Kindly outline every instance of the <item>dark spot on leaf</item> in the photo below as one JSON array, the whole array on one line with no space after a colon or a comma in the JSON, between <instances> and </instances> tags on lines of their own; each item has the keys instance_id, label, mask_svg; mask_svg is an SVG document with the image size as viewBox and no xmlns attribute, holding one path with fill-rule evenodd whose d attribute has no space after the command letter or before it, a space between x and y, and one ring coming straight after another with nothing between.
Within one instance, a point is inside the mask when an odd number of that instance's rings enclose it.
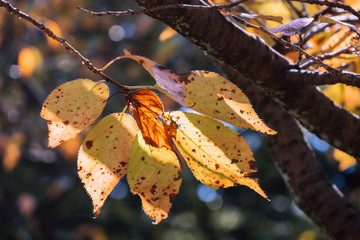
<instances>
[{"instance_id":1,"label":"dark spot on leaf","mask_svg":"<svg viewBox=\"0 0 360 240\"><path fill-rule=\"evenodd\" d=\"M231 164L238 163L240 161L236 159L232 159L231 162Z\"/></svg>"},{"instance_id":2,"label":"dark spot on leaf","mask_svg":"<svg viewBox=\"0 0 360 240\"><path fill-rule=\"evenodd\" d=\"M220 126L215 127L218 129L220 129Z\"/></svg>"},{"instance_id":3,"label":"dark spot on leaf","mask_svg":"<svg viewBox=\"0 0 360 240\"><path fill-rule=\"evenodd\" d=\"M63 125L68 125L69 123L69 121L67 120L62 122L65 124Z\"/></svg>"},{"instance_id":4,"label":"dark spot on leaf","mask_svg":"<svg viewBox=\"0 0 360 240\"><path fill-rule=\"evenodd\" d=\"M86 141L85 144L88 150L89 149L93 146L93 141Z\"/></svg>"},{"instance_id":5,"label":"dark spot on leaf","mask_svg":"<svg viewBox=\"0 0 360 240\"><path fill-rule=\"evenodd\" d=\"M218 184L221 182L218 180L216 180L215 183Z\"/></svg>"},{"instance_id":6,"label":"dark spot on leaf","mask_svg":"<svg viewBox=\"0 0 360 240\"><path fill-rule=\"evenodd\" d=\"M146 159L143 157L141 157L141 160L144 161Z\"/></svg>"},{"instance_id":7,"label":"dark spot on leaf","mask_svg":"<svg viewBox=\"0 0 360 240\"><path fill-rule=\"evenodd\" d=\"M157 186L155 183L150 190L151 193L155 195L156 194L156 190Z\"/></svg>"},{"instance_id":8,"label":"dark spot on leaf","mask_svg":"<svg viewBox=\"0 0 360 240\"><path fill-rule=\"evenodd\" d=\"M215 164L215 169L217 170L219 168L219 164Z\"/></svg>"},{"instance_id":9,"label":"dark spot on leaf","mask_svg":"<svg viewBox=\"0 0 360 240\"><path fill-rule=\"evenodd\" d=\"M145 62L145 61L141 59L140 58L139 63L143 65Z\"/></svg>"},{"instance_id":10,"label":"dark spot on leaf","mask_svg":"<svg viewBox=\"0 0 360 240\"><path fill-rule=\"evenodd\" d=\"M255 165L254 166L255 161L250 161L248 162L249 164L250 169L255 170L257 169Z\"/></svg>"},{"instance_id":11,"label":"dark spot on leaf","mask_svg":"<svg viewBox=\"0 0 360 240\"><path fill-rule=\"evenodd\" d=\"M192 149L192 152L196 153L196 150L194 149Z\"/></svg>"},{"instance_id":12,"label":"dark spot on leaf","mask_svg":"<svg viewBox=\"0 0 360 240\"><path fill-rule=\"evenodd\" d=\"M128 163L123 161L119 163L121 164L122 168L123 167Z\"/></svg>"}]
</instances>

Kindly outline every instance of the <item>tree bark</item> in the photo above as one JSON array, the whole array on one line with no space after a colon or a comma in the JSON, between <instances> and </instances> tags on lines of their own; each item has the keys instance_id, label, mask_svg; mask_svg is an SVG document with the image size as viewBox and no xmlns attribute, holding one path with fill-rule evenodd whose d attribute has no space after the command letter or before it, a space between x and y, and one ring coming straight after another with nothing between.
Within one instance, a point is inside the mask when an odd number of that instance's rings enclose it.
<instances>
[{"instance_id":1,"label":"tree bark","mask_svg":"<svg viewBox=\"0 0 360 240\"><path fill-rule=\"evenodd\" d=\"M149 15L163 22L171 27L205 51L223 63L234 68L246 77L258 85L270 96L296 118L309 130L330 144L360 159L360 118L348 112L336 105L321 93L320 89L307 84L301 85L295 84L289 78L288 71L296 67L274 50L258 37L247 33L216 10L212 9L188 9L177 7L172 9L160 10ZM148 9L163 5L179 3L177 0L135 0L142 7ZM188 4L200 4L198 0L183 1ZM307 77L317 78L316 74Z\"/></svg>"},{"instance_id":2,"label":"tree bark","mask_svg":"<svg viewBox=\"0 0 360 240\"><path fill-rule=\"evenodd\" d=\"M296 203L322 230L329 238L336 239L352 240L359 239L360 233L360 215L358 211L329 180L304 138L301 130L293 118L282 108L263 93L260 88L231 68L225 67L225 71L229 78L237 84L246 94L250 99L255 109L266 122L272 127L278 130L277 135L269 137L274 157L275 162L278 167L283 178L291 190Z\"/></svg>"}]
</instances>

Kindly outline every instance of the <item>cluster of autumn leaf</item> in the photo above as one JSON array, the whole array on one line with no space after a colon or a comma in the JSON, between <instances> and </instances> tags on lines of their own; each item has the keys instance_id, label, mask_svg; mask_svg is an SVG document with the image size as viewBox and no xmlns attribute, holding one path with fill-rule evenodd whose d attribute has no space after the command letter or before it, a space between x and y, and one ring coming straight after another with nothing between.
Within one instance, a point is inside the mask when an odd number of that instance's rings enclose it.
<instances>
[{"instance_id":1,"label":"cluster of autumn leaf","mask_svg":"<svg viewBox=\"0 0 360 240\"><path fill-rule=\"evenodd\" d=\"M155 78L156 84L153 88L165 93L183 106L193 109L202 115L177 111L173 112L165 112L161 101L156 94L147 88L125 93L127 104L123 112L110 114L101 119L91 130L83 141L78 154L78 174L93 202L94 212L97 216L105 200L122 177L126 175L131 191L140 196L144 211L157 223L166 218L173 201L179 190L181 183L179 173L182 167L181 162L185 161L196 178L204 184L214 189L224 188L241 184L250 187L266 199L267 197L260 187L256 178L249 177L256 171L253 154L247 143L238 133L217 120L226 122L238 128L248 128L268 134L277 133L262 122L253 109L248 99L239 88L226 79L215 73L204 71L195 71L177 75L170 70L144 57L133 55L125 50L125 55L118 58L130 58L142 65ZM55 147L66 141L75 137L80 132L94 123L103 110L109 97L109 89L104 82L94 82L88 79L79 79L63 84L51 92L43 105L41 116L48 121L49 137L49 147ZM125 113L127 107L132 115Z\"/></svg>"}]
</instances>

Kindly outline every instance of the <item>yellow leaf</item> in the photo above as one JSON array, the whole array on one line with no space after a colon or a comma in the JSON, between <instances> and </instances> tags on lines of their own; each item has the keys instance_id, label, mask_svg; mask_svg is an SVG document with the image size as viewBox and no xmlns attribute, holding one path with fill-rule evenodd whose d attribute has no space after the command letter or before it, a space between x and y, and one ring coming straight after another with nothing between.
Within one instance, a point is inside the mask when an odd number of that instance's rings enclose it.
<instances>
[{"instance_id":1,"label":"yellow leaf","mask_svg":"<svg viewBox=\"0 0 360 240\"><path fill-rule=\"evenodd\" d=\"M186 75L182 75L186 78L185 83L185 97L184 101L187 106L200 113L231 124L239 128L248 128L270 134L276 134L276 132L265 125L255 112L250 102L246 96L238 87L228 80L216 73L204 71L192 71Z\"/></svg>"},{"instance_id":2,"label":"yellow leaf","mask_svg":"<svg viewBox=\"0 0 360 240\"><path fill-rule=\"evenodd\" d=\"M38 66L41 66L43 62L43 58L41 52L35 47L25 47L20 50L18 57L18 65L20 69L21 76L25 78L30 77Z\"/></svg>"},{"instance_id":3,"label":"yellow leaf","mask_svg":"<svg viewBox=\"0 0 360 240\"><path fill-rule=\"evenodd\" d=\"M128 168L127 179L132 192L139 195L142 201L143 211L158 223L167 217L173 201L179 190L181 184L181 180L179 177L180 166L175 153L165 148L157 148L146 144L139 131L134 141L131 151L131 155Z\"/></svg>"},{"instance_id":4,"label":"yellow leaf","mask_svg":"<svg viewBox=\"0 0 360 240\"><path fill-rule=\"evenodd\" d=\"M48 121L49 135L49 147L55 147L59 145L63 142L70 139L75 138L78 133L94 123L101 113L109 96L109 90L106 84L94 82L88 79L77 79L63 84L52 91L45 101L42 108L41 117Z\"/></svg>"},{"instance_id":5,"label":"yellow leaf","mask_svg":"<svg viewBox=\"0 0 360 240\"><path fill-rule=\"evenodd\" d=\"M123 113L114 113L103 118L89 133L84 140L80 148L78 156L78 174L93 202L94 212L97 215L105 200L110 193L121 178L125 175L131 150L131 146L138 129L134 120L130 115Z\"/></svg>"},{"instance_id":6,"label":"yellow leaf","mask_svg":"<svg viewBox=\"0 0 360 240\"><path fill-rule=\"evenodd\" d=\"M356 159L350 155L338 149L334 149L333 156L335 160L339 162L339 166L338 167L339 171L344 171L349 168L353 166L357 163Z\"/></svg>"},{"instance_id":7,"label":"yellow leaf","mask_svg":"<svg viewBox=\"0 0 360 240\"><path fill-rule=\"evenodd\" d=\"M176 122L180 125L175 142L176 146L181 154L184 158L195 177L205 185L214 189L223 188L238 185L244 185L249 187L265 198L267 197L258 184L258 180L249 177L252 173L256 172L255 161L252 151L244 139L236 132L217 121L207 117L189 113L177 112L172 112L171 116L177 118Z\"/></svg>"}]
</instances>

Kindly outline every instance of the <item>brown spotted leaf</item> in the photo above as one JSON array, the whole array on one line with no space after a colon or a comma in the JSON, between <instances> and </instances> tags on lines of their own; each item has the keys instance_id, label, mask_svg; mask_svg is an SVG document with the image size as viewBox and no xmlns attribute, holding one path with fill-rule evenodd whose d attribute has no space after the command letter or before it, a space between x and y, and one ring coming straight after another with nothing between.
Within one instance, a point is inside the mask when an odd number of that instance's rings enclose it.
<instances>
[{"instance_id":1,"label":"brown spotted leaf","mask_svg":"<svg viewBox=\"0 0 360 240\"><path fill-rule=\"evenodd\" d=\"M45 101L42 108L41 117L48 121L49 135L49 147L55 147L65 141L76 137L76 135L84 129L93 124L102 112L107 100L109 96L109 90L106 84L92 81L88 79L78 79L63 84L52 91Z\"/></svg>"},{"instance_id":2,"label":"brown spotted leaf","mask_svg":"<svg viewBox=\"0 0 360 240\"><path fill-rule=\"evenodd\" d=\"M163 113L164 109L160 99L156 94L151 91L147 89L142 89L135 92L129 93L126 98L127 104L135 119L141 131L146 143L158 148L165 147L169 149L173 149L172 145L171 138L175 137L176 133L177 125L171 123L167 124L159 120Z\"/></svg>"},{"instance_id":3,"label":"brown spotted leaf","mask_svg":"<svg viewBox=\"0 0 360 240\"><path fill-rule=\"evenodd\" d=\"M172 205L172 202L179 190L181 184L181 180L179 177L180 166L177 158L174 152L165 148L157 148L150 145L146 144L140 132L139 132L134 141L131 151L131 155L128 166L127 179L132 192L139 195L141 199L144 212L158 223L167 217L169 211Z\"/></svg>"},{"instance_id":4,"label":"brown spotted leaf","mask_svg":"<svg viewBox=\"0 0 360 240\"><path fill-rule=\"evenodd\" d=\"M258 180L249 177L252 173L256 172L255 161L252 151L244 139L236 132L213 119L195 114L180 112L172 112L171 115L177 119L177 123L180 125L175 142L177 148L183 157L196 178L207 186L215 189L224 188L237 185L244 185L249 187L265 198L267 197L258 184Z\"/></svg>"},{"instance_id":5,"label":"brown spotted leaf","mask_svg":"<svg viewBox=\"0 0 360 240\"><path fill-rule=\"evenodd\" d=\"M200 113L229 123L238 128L248 128L270 134L275 134L276 132L265 125L261 119L259 118L245 94L233 83L214 72L200 71L193 71L183 75L183 80L185 83L185 97L184 101L187 106Z\"/></svg>"},{"instance_id":6,"label":"brown spotted leaf","mask_svg":"<svg viewBox=\"0 0 360 240\"><path fill-rule=\"evenodd\" d=\"M97 215L105 200L110 193L121 178L125 175L131 150L132 143L138 130L137 126L134 120L130 115L123 113L114 113L103 118L89 133L84 140L80 148L78 156L78 174L93 202L94 212Z\"/></svg>"}]
</instances>

